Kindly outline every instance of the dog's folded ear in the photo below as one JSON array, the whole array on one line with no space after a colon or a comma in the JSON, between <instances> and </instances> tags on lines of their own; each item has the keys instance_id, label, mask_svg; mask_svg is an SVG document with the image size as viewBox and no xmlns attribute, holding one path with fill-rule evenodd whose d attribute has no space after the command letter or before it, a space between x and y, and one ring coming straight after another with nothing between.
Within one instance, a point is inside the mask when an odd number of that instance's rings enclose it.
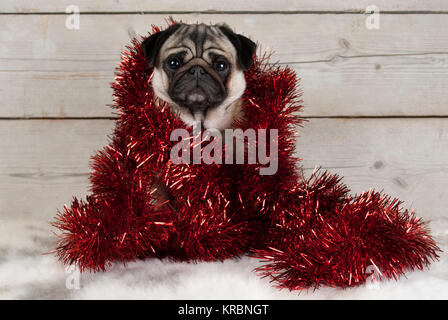
<instances>
[{"instance_id":1,"label":"dog's folded ear","mask_svg":"<svg viewBox=\"0 0 448 320\"><path fill-rule=\"evenodd\" d=\"M168 38L171 34L172 35L182 24L176 23L167 28L167 29L153 34L147 38L142 42L141 47L148 63L151 68L154 67L155 61L160 49L163 44Z\"/></svg>"},{"instance_id":2,"label":"dog's folded ear","mask_svg":"<svg viewBox=\"0 0 448 320\"><path fill-rule=\"evenodd\" d=\"M251 40L243 35L234 33L226 24L223 24L218 27L223 33L229 39L236 49L238 56L239 61L241 66L243 70L249 69L252 64L257 45Z\"/></svg>"}]
</instances>

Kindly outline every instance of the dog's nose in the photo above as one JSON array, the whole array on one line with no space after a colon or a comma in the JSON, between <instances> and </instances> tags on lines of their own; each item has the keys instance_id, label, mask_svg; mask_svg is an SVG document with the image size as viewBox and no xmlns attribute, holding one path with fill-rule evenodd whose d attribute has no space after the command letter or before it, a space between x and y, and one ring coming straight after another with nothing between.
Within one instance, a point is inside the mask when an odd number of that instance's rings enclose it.
<instances>
[{"instance_id":1,"label":"dog's nose","mask_svg":"<svg viewBox=\"0 0 448 320\"><path fill-rule=\"evenodd\" d=\"M200 76L205 74L205 72L204 68L198 65L191 67L188 72L193 75L196 77L194 78L199 78Z\"/></svg>"}]
</instances>

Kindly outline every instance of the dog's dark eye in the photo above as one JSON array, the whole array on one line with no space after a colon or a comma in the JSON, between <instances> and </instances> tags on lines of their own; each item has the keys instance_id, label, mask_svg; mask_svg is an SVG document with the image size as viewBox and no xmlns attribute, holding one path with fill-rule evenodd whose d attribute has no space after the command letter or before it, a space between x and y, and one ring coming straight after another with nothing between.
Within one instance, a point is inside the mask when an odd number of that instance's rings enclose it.
<instances>
[{"instance_id":1,"label":"dog's dark eye","mask_svg":"<svg viewBox=\"0 0 448 320\"><path fill-rule=\"evenodd\" d=\"M169 68L174 70L179 68L181 64L179 60L180 59L174 58L169 58L171 59L167 60L167 65Z\"/></svg>"},{"instance_id":2,"label":"dog's dark eye","mask_svg":"<svg viewBox=\"0 0 448 320\"><path fill-rule=\"evenodd\" d=\"M227 62L223 61L224 60L220 60L216 62L215 66L216 70L222 72L227 70L228 66Z\"/></svg>"}]
</instances>

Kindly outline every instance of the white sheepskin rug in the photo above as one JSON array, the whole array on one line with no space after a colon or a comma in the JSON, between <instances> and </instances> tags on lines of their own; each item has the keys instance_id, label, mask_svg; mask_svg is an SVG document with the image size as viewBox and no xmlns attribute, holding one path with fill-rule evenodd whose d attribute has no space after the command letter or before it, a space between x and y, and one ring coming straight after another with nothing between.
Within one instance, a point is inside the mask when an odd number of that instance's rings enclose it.
<instances>
[{"instance_id":1,"label":"white sheepskin rug","mask_svg":"<svg viewBox=\"0 0 448 320\"><path fill-rule=\"evenodd\" d=\"M55 238L47 221L35 220L22 220L11 218L0 220L0 299L7 299L448 299L448 254L448 218L433 219L430 223L432 233L442 250L439 261L432 264L429 269L413 271L398 281L369 282L365 285L348 289L343 289L323 287L317 290L298 291L278 290L267 278L261 279L252 270L259 265L258 261L249 257L211 263L174 263L167 260L150 259L130 263L125 266L121 264L115 264L105 272L91 273L87 272L80 274L75 268L67 269L52 255L44 253L52 248Z\"/></svg>"}]
</instances>

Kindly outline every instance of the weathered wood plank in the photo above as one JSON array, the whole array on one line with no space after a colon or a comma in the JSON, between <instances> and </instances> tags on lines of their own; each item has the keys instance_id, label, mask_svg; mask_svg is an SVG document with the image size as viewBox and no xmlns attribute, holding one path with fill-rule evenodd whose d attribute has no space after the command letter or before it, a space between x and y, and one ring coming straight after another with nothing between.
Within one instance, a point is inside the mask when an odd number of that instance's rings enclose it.
<instances>
[{"instance_id":1,"label":"weathered wood plank","mask_svg":"<svg viewBox=\"0 0 448 320\"><path fill-rule=\"evenodd\" d=\"M250 15L246 16L189 14L174 16L185 21L226 22L237 30L259 41L263 50L267 45L276 52L272 59L295 67L303 80L307 116L365 115L369 116L408 115L448 115L448 94L448 69L446 61L448 49L447 15L387 15L381 18L381 30L367 30L364 25L365 15L314 15ZM4 84L0 90L0 99L3 103L0 109L0 117L107 117L111 115L110 107L105 106L113 101L109 84L114 78L113 73L125 45L137 34L146 34L151 24L165 25L165 15L88 15L82 17L80 30L66 30L65 17L60 15L0 16L0 24L4 27L0 33L0 81Z\"/></svg>"},{"instance_id":2,"label":"weathered wood plank","mask_svg":"<svg viewBox=\"0 0 448 320\"><path fill-rule=\"evenodd\" d=\"M425 55L417 56L339 58L331 62L319 62L299 64L290 64L301 78L301 85L304 90L304 116L411 116L448 115L448 66L445 62L448 55ZM113 70L108 71L50 72L39 71L23 74L23 78L13 78L18 75L10 72L0 73L0 78L8 84L7 90L0 91L0 95L7 103L0 109L0 117L111 117L113 111L109 106L112 102L112 91L108 85L113 78Z\"/></svg>"},{"instance_id":3,"label":"weathered wood plank","mask_svg":"<svg viewBox=\"0 0 448 320\"><path fill-rule=\"evenodd\" d=\"M299 131L298 152L303 159L303 163L308 175L315 165L321 165L332 172L344 175L344 181L355 193L373 187L405 200L407 208L414 207L420 216L427 217L446 215L447 202L446 193L448 186L448 119L426 118L428 119L312 119ZM111 133L114 121L106 120L0 120L0 213L0 219L27 218L43 218L50 219L64 203L68 203L73 195L84 197L88 192L88 162L93 153L107 143L106 135Z\"/></svg>"},{"instance_id":4,"label":"weathered wood plank","mask_svg":"<svg viewBox=\"0 0 448 320\"><path fill-rule=\"evenodd\" d=\"M230 0L224 2L219 0L201 0L187 1L167 0L163 1L131 0L122 1L118 0L107 0L99 1L79 0L75 1L69 0L17 0L13 1L3 1L0 5L0 12L26 13L47 12L65 12L66 7L74 4L78 6L82 12L144 12L219 11L294 11L362 11L368 6L374 4L384 11L439 11L448 10L448 5L446 1L442 0L423 1L413 0L402 1L398 0L377 0L373 2L370 0L346 0L342 1L310 0L283 0L279 1L265 0L250 1Z\"/></svg>"},{"instance_id":5,"label":"weathered wood plank","mask_svg":"<svg viewBox=\"0 0 448 320\"><path fill-rule=\"evenodd\" d=\"M0 144L0 219L35 217L37 216L50 218L55 214L57 209L62 209L64 203L69 203L73 194L85 195L87 191L88 173L88 163L90 158L96 150L107 144L107 136L111 131L114 121L102 120L93 121L59 120L36 121L32 120L24 121L2 120L0 124L0 133L2 137Z\"/></svg>"}]
</instances>

